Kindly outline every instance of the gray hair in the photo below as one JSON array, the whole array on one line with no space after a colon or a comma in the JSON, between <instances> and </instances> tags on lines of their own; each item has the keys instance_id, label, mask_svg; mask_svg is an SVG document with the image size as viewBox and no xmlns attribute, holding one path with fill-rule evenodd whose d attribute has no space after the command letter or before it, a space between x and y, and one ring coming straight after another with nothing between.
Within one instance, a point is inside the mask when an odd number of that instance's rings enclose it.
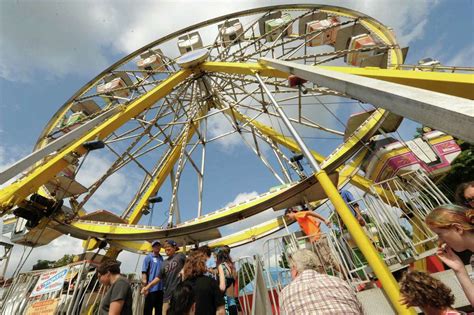
<instances>
[{"instance_id":1,"label":"gray hair","mask_svg":"<svg viewBox=\"0 0 474 315\"><path fill-rule=\"evenodd\" d=\"M300 273L304 271L305 270L316 270L318 269L319 261L315 253L307 249L300 249L291 254L289 258L290 265L291 267L295 267L298 272Z\"/></svg>"}]
</instances>

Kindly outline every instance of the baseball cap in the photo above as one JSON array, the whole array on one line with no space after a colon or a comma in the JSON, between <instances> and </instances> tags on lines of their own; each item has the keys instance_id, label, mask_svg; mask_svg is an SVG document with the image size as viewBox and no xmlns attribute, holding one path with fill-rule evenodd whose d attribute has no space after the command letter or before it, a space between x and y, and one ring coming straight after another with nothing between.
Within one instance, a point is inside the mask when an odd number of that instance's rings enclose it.
<instances>
[{"instance_id":1,"label":"baseball cap","mask_svg":"<svg viewBox=\"0 0 474 315\"><path fill-rule=\"evenodd\" d=\"M173 240L167 240L164 242L174 247L178 247L178 244Z\"/></svg>"},{"instance_id":2,"label":"baseball cap","mask_svg":"<svg viewBox=\"0 0 474 315\"><path fill-rule=\"evenodd\" d=\"M161 247L161 242L158 240L154 240L151 242L151 246L154 247L156 245L160 245Z\"/></svg>"}]
</instances>

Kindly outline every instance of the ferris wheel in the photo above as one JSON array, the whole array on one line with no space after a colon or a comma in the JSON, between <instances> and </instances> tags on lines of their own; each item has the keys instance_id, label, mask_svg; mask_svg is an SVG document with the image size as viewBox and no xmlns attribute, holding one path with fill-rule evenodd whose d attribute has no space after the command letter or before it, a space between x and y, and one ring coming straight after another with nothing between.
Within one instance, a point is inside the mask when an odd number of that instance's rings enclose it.
<instances>
[{"instance_id":1,"label":"ferris wheel","mask_svg":"<svg viewBox=\"0 0 474 315\"><path fill-rule=\"evenodd\" d=\"M159 205L165 216L163 230L192 225L201 225L207 229L224 225L249 216L270 207L236 210L231 207L214 212L206 204L215 189L207 163L214 160L211 154L223 154L213 147L223 143L240 141L253 153L261 167L268 170L275 183L267 188L268 193L273 186L287 187L310 176L298 160L299 148L288 136L288 132L253 73L258 73L287 114L290 120L307 139L313 148L323 148L327 156L314 152L322 167L331 172L341 167L357 153L364 155L364 143L381 128L389 132L395 130L402 118L348 97L342 93L319 85L288 81L288 74L263 67L257 62L260 58L267 57L310 65L330 65L395 67L402 63L403 55L391 30L369 17L350 10L325 6L303 5L261 8L232 14L194 25L153 42L117 62L83 87L61 107L48 123L39 137L36 149L41 148L82 128L86 129L74 136L83 143L84 134L89 144L99 139L105 148L85 154L71 146L60 163L62 170L45 182L42 190L48 198L69 199L71 211L76 215L83 210L108 209L107 205L99 205L96 197L112 178L125 178L133 191L120 216L124 223L137 224L157 193L164 201ZM194 209L194 214L184 218L179 208L184 178L197 186L197 191L185 198L196 200L185 206ZM91 163L106 163L96 174L90 174ZM357 170L358 162L354 161L345 172L349 175ZM81 183L83 171L95 178ZM246 168L231 161L225 168ZM203 224L215 215L219 223ZM235 182L231 174L227 179ZM229 195L229 202L236 196Z\"/></svg>"},{"instance_id":2,"label":"ferris wheel","mask_svg":"<svg viewBox=\"0 0 474 315\"><path fill-rule=\"evenodd\" d=\"M53 229L85 239L90 236L116 240L140 240L164 236L182 237L184 242L212 241L240 245L272 233L285 225L282 219L274 219L222 239L217 228L251 216L270 208L281 210L292 204L321 201L316 183L298 144L290 135L277 109L270 100L271 95L311 149L311 154L327 172L334 173L332 180L341 187L349 182L368 192L372 182L357 172L371 150L366 144L375 134L395 132L403 118L375 107L341 91L311 82L263 64L262 59L269 58L298 65L335 66L341 71L358 67L376 67L380 69L400 68L407 50L400 48L391 29L372 18L354 11L337 7L314 5L281 5L238 12L193 25L152 42L112 65L74 94L56 113L46 125L35 146L37 155L2 173L2 182L24 170L22 177L3 192L2 207L6 211L19 204L36 190L28 204L16 211L28 228L35 228L42 219L58 209L64 212ZM242 192L248 188L246 182L257 168L265 171L271 185L251 199L219 209L212 201L215 191L220 191L225 181L242 182ZM243 143L238 150L249 150L258 166L243 165L236 154L223 154L222 150L237 142ZM25 236L25 244L44 244L60 234L51 231L36 239ZM131 231L129 226L118 234L114 224L139 224L145 225ZM101 197L115 195L119 201L111 205ZM208 171L217 163L221 169L217 172ZM33 209L38 203L51 210ZM159 199L161 208L150 214ZM230 203L236 194L227 196ZM118 187L116 181L127 182ZM139 220L148 214L148 220ZM187 209L183 214L180 205ZM125 193L114 189L126 189Z\"/></svg>"},{"instance_id":3,"label":"ferris wheel","mask_svg":"<svg viewBox=\"0 0 474 315\"><path fill-rule=\"evenodd\" d=\"M2 183L21 173L21 177L0 191L0 209L3 213L12 212L18 217L19 244L42 245L64 233L87 241L87 248L94 249L104 239L116 255L120 249L142 252L150 247L144 240L173 237L185 244L208 242L212 245L238 246L274 233L290 223L276 213L274 218L224 236L218 229L270 209L277 211L308 202L315 207L328 200L319 180L315 176L314 162L326 172L330 181L339 188L351 183L360 189L373 193L374 181L360 172L363 162L374 150L367 144L375 136L396 132L404 115L388 111L332 84L325 85L305 77L307 69L317 68L340 73L352 73L378 79L382 78L366 69L390 70L402 68L407 49L400 47L392 30L376 20L361 13L338 7L306 4L264 7L233 13L196 24L154 41L113 64L76 92L53 116L40 134L34 152L0 175ZM434 90L445 92L444 79L432 77L425 71L434 65L414 67L410 74L420 80L410 84L424 88L423 80L437 81ZM447 79L459 85L451 95L465 97L469 94L466 79ZM260 190L246 199L233 201L238 192L245 192L257 186ZM381 79L404 83L403 78ZM376 192L383 195L384 187L379 185Z\"/></svg>"}]
</instances>

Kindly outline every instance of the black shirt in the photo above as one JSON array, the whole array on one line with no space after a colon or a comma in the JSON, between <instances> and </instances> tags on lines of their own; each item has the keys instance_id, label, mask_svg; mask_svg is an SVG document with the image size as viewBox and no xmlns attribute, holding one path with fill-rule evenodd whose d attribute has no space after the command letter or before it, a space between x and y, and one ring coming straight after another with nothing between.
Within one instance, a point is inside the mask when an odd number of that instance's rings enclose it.
<instances>
[{"instance_id":1,"label":"black shirt","mask_svg":"<svg viewBox=\"0 0 474 315\"><path fill-rule=\"evenodd\" d=\"M223 294L220 290L217 281L214 279L204 275L203 275L188 279L183 283L191 285L192 288L195 295L196 309L196 315L215 315L218 307L224 305L224 299Z\"/></svg>"},{"instance_id":2,"label":"black shirt","mask_svg":"<svg viewBox=\"0 0 474 315\"><path fill-rule=\"evenodd\" d=\"M163 297L164 302L169 302L172 294L181 280L179 273L183 267L186 260L186 256L182 253L176 253L172 256L167 258L162 265L158 277L163 281L164 299Z\"/></svg>"},{"instance_id":3,"label":"black shirt","mask_svg":"<svg viewBox=\"0 0 474 315\"><path fill-rule=\"evenodd\" d=\"M101 302L100 309L100 315L109 315L110 304L115 301L123 300L124 302L120 315L133 315L132 310L132 304L133 304L131 287L128 281L124 278L120 277L113 283L109 289L105 294Z\"/></svg>"}]
</instances>

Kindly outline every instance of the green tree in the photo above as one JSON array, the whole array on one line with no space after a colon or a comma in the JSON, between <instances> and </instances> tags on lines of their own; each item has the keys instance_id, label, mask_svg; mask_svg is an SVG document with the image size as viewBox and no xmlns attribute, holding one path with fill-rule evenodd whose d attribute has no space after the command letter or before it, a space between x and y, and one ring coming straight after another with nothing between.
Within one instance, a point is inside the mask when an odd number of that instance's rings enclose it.
<instances>
[{"instance_id":1,"label":"green tree","mask_svg":"<svg viewBox=\"0 0 474 315\"><path fill-rule=\"evenodd\" d=\"M59 259L55 261L45 260L38 260L36 264L34 265L33 266L32 270L38 270L56 268L64 266L69 264L73 262L74 255L70 255L66 254L64 256Z\"/></svg>"},{"instance_id":2,"label":"green tree","mask_svg":"<svg viewBox=\"0 0 474 315\"><path fill-rule=\"evenodd\" d=\"M61 258L59 259L55 262L54 263L54 267L61 267L69 264L73 262L74 255L70 255L66 254Z\"/></svg>"},{"instance_id":3,"label":"green tree","mask_svg":"<svg viewBox=\"0 0 474 315\"><path fill-rule=\"evenodd\" d=\"M453 196L453 192L455 191L457 186L462 183L474 180L474 145L469 143L458 140L457 142L460 146L462 151L460 155L453 161L451 165L451 170L447 174L438 184L439 188L448 196Z\"/></svg>"},{"instance_id":4,"label":"green tree","mask_svg":"<svg viewBox=\"0 0 474 315\"><path fill-rule=\"evenodd\" d=\"M34 265L33 266L32 270L37 270L48 269L53 267L55 262L54 261L44 260L38 260L36 264Z\"/></svg>"},{"instance_id":5,"label":"green tree","mask_svg":"<svg viewBox=\"0 0 474 315\"><path fill-rule=\"evenodd\" d=\"M244 262L240 267L238 271L239 289L239 291L243 288L254 279L255 275L255 273L254 266L248 262Z\"/></svg>"},{"instance_id":6,"label":"green tree","mask_svg":"<svg viewBox=\"0 0 474 315\"><path fill-rule=\"evenodd\" d=\"M282 268L290 268L288 260L286 255L284 254L286 253L282 253L280 256L280 258L278 262L279 267Z\"/></svg>"}]
</instances>

